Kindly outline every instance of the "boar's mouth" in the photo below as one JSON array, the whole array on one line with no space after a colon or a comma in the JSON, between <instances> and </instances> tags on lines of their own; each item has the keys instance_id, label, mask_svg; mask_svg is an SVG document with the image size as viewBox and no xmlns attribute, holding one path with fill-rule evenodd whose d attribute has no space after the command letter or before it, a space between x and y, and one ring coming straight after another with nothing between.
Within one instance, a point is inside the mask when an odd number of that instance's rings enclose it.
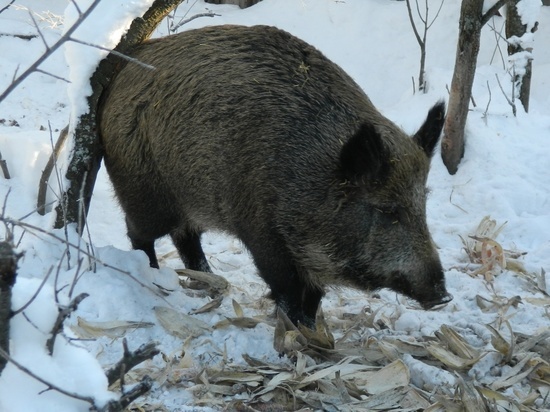
<instances>
[{"instance_id":1,"label":"boar's mouth","mask_svg":"<svg viewBox=\"0 0 550 412\"><path fill-rule=\"evenodd\" d=\"M434 300L421 302L421 304L424 310L428 310L432 309L433 310L438 309L444 306L450 302L453 298L452 294L447 293L442 297Z\"/></svg>"}]
</instances>

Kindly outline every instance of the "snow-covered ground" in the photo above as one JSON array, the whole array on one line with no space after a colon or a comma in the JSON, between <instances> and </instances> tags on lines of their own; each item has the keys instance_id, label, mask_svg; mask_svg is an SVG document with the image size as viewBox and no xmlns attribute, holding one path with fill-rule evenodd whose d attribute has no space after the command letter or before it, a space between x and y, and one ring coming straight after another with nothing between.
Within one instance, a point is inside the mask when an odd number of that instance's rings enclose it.
<instances>
[{"instance_id":1,"label":"snow-covered ground","mask_svg":"<svg viewBox=\"0 0 550 412\"><path fill-rule=\"evenodd\" d=\"M13 293L13 310L22 307L34 294L48 272L52 274L34 301L11 321L10 355L42 378L70 392L93 397L99 402L117 395L108 391L103 369L120 359L122 350L120 322L151 322L124 331L131 349L155 340L167 359L186 351L186 365L191 369L226 361L243 364L243 353L273 363L290 362L273 350L273 327L263 322L253 329L219 328L190 340L168 333L158 320L159 306L187 314L205 304L210 299L180 287L175 269L182 266L169 239L161 239L156 246L162 269L150 269L145 254L130 250L123 219L104 169L99 173L88 221L89 233L82 240L72 231L52 230L53 212L42 216L35 213L38 181L59 130L76 117L85 102L86 80L101 54L98 50L72 42L55 53L40 68L58 77L34 72L0 105L0 151L13 178L0 180L0 194L5 218L22 219L28 227L15 226L14 236L18 251L23 252ZM528 17L539 22L533 45L533 74L529 114L519 104L516 118L497 82L497 75L506 94L511 94L504 39L500 38L504 19L496 16L484 29L473 94L474 102L467 121L467 150L456 175L449 176L437 152L433 160L429 179L428 222L446 271L447 287L455 299L442 310L426 312L392 292L384 290L376 296L348 289L331 290L323 300L323 310L329 323L344 312L359 313L367 307L385 319L393 317L392 333L416 337L433 335L444 323L464 332L473 345L492 351L487 323L509 337L506 320L516 334L538 335L550 328L550 299L531 282L542 268L550 268L550 7L532 7ZM186 30L207 25L231 24L265 24L278 26L316 46L351 75L384 114L412 134L419 127L432 103L446 97L454 66L460 4L446 1L427 36L427 94L414 93L420 57L404 2L383 0L266 0L243 11L234 6L213 6L200 1L186 1L178 8L174 22L211 9L217 16L196 18L181 28ZM12 35L37 34L27 9L31 10L47 43L53 45L76 16L68 0L18 0L0 15L0 93L45 51L40 37L27 40ZM267 316L273 308L264 297L268 291L239 240L211 232L202 239L211 266L232 284L220 308L193 316L211 326L235 314L232 299L240 304L246 316ZM86 411L89 405L51 390L9 363L0 377L0 411ZM519 258L526 274L495 268L493 280L467 274L481 265L470 264L461 239L468 239L487 214L500 225L507 222L496 239L504 249L527 253ZM152 1L113 2L104 0L75 37L108 47L113 47L132 16L141 13ZM158 383L150 397L170 410L195 410L193 395L182 385L169 386ZM66 325L65 334L58 336L52 357L44 347L57 315L56 298L62 306L84 291L88 294ZM489 355L469 372L468 377L481 382L495 371L502 358ZM522 302L499 311L482 311L477 297L500 303L518 295ZM441 377L408 362L414 383L427 382L437 386ZM94 255L100 263L91 266L87 257L73 249L68 259L65 244L56 238L68 239ZM115 331L90 334L90 323L111 321ZM521 384L509 393L522 400ZM430 12L433 17L440 2L430 0ZM162 23L157 35L167 35L168 23ZM534 408L549 408L539 396ZM171 291L166 297L156 285ZM151 365L163 364L159 355ZM77 2L84 10L90 1Z\"/></svg>"}]
</instances>

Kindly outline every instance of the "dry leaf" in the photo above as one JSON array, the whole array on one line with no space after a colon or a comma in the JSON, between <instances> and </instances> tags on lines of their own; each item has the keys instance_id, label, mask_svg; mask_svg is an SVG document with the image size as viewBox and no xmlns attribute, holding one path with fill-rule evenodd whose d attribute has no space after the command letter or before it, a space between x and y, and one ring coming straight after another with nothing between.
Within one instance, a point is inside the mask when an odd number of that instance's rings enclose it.
<instances>
[{"instance_id":1,"label":"dry leaf","mask_svg":"<svg viewBox=\"0 0 550 412\"><path fill-rule=\"evenodd\" d=\"M232 303L234 311L237 317L240 318L244 317L244 312L241 306L238 302L233 299L232 298Z\"/></svg>"},{"instance_id":2,"label":"dry leaf","mask_svg":"<svg viewBox=\"0 0 550 412\"><path fill-rule=\"evenodd\" d=\"M197 337L207 332L211 332L212 328L204 322L198 319L188 315L186 315L168 307L154 307L154 312L162 327L169 333L174 336L184 339L191 337Z\"/></svg>"},{"instance_id":3,"label":"dry leaf","mask_svg":"<svg viewBox=\"0 0 550 412\"><path fill-rule=\"evenodd\" d=\"M221 306L221 304L223 300L223 295L220 295L201 307L190 312L191 315L205 313L209 312Z\"/></svg>"},{"instance_id":4,"label":"dry leaf","mask_svg":"<svg viewBox=\"0 0 550 412\"><path fill-rule=\"evenodd\" d=\"M235 326L244 329L252 329L263 321L254 318L244 317L240 317L238 318L227 318L217 323L212 327L215 329L222 329L231 326Z\"/></svg>"},{"instance_id":5,"label":"dry leaf","mask_svg":"<svg viewBox=\"0 0 550 412\"><path fill-rule=\"evenodd\" d=\"M379 394L395 388L408 386L410 382L410 373L408 368L401 360L397 360L378 371L373 373L371 378L366 381L366 391L371 394Z\"/></svg>"},{"instance_id":6,"label":"dry leaf","mask_svg":"<svg viewBox=\"0 0 550 412\"><path fill-rule=\"evenodd\" d=\"M436 332L436 336L447 345L450 350L455 354L460 357L466 359L480 359L480 351L474 348L465 341L454 329L447 325L441 325L440 331Z\"/></svg>"},{"instance_id":7,"label":"dry leaf","mask_svg":"<svg viewBox=\"0 0 550 412\"><path fill-rule=\"evenodd\" d=\"M430 342L426 344L426 348L431 355L440 361L445 365L450 368L454 370L466 370L471 368L474 364L478 362L483 355L473 359L469 358L463 358L454 354L445 348L441 344L434 342Z\"/></svg>"},{"instance_id":8,"label":"dry leaf","mask_svg":"<svg viewBox=\"0 0 550 412\"><path fill-rule=\"evenodd\" d=\"M213 273L197 271L189 269L179 269L175 271L178 275L183 276L189 277L195 281L202 282L208 284L209 288L218 293L222 293L228 289L229 285L228 281L224 278L218 275L213 274Z\"/></svg>"},{"instance_id":9,"label":"dry leaf","mask_svg":"<svg viewBox=\"0 0 550 412\"><path fill-rule=\"evenodd\" d=\"M111 338L118 338L123 336L130 330L141 328L148 328L154 326L154 323L149 322L129 321L116 321L94 322L87 321L81 317L77 317L77 325L70 328L81 338L96 338L105 336Z\"/></svg>"},{"instance_id":10,"label":"dry leaf","mask_svg":"<svg viewBox=\"0 0 550 412\"><path fill-rule=\"evenodd\" d=\"M511 343L510 343L504 338L502 336L499 332L490 325L486 325L492 335L491 342L494 348L498 351L505 356L505 362L508 363L513 355L513 347L514 343L512 338Z\"/></svg>"},{"instance_id":11,"label":"dry leaf","mask_svg":"<svg viewBox=\"0 0 550 412\"><path fill-rule=\"evenodd\" d=\"M465 412L480 412L487 411L487 408L481 396L472 383L463 381L465 380L460 376L458 376L458 387L460 391L460 398L461 398L463 407Z\"/></svg>"}]
</instances>

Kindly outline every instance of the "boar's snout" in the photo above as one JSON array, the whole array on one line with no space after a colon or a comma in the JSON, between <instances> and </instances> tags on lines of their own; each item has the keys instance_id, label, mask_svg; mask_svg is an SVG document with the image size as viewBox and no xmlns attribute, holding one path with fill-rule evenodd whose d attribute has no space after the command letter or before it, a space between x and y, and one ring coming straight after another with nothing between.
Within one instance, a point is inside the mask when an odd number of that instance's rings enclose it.
<instances>
[{"instance_id":1,"label":"boar's snout","mask_svg":"<svg viewBox=\"0 0 550 412\"><path fill-rule=\"evenodd\" d=\"M448 303L453 299L453 295L449 293L445 292L443 296L433 300L421 302L423 309L427 310L432 309L436 309L447 304Z\"/></svg>"}]
</instances>

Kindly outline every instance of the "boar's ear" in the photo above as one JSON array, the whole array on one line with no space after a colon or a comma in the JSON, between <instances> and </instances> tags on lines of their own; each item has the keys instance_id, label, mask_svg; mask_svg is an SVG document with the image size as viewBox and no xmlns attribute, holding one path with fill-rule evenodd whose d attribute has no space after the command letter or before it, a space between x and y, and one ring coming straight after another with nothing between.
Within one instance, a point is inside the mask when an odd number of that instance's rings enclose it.
<instances>
[{"instance_id":1,"label":"boar's ear","mask_svg":"<svg viewBox=\"0 0 550 412\"><path fill-rule=\"evenodd\" d=\"M424 150L428 157L432 156L435 147L439 139L443 126L445 118L445 103L442 100L431 108L424 123L413 137L414 141Z\"/></svg>"},{"instance_id":2,"label":"boar's ear","mask_svg":"<svg viewBox=\"0 0 550 412\"><path fill-rule=\"evenodd\" d=\"M343 146L340 155L340 165L343 178L356 184L361 183L366 184L380 182L386 177L388 169L388 157L381 136L371 124L363 123L358 130Z\"/></svg>"}]
</instances>

